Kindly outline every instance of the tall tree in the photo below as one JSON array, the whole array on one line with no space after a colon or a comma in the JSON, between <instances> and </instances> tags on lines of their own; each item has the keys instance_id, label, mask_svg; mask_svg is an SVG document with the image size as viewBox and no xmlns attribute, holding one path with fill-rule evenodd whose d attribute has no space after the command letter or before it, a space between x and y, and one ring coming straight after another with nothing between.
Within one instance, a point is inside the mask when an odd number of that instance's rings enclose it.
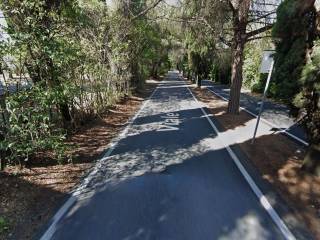
<instances>
[{"instance_id":1,"label":"tall tree","mask_svg":"<svg viewBox=\"0 0 320 240\"><path fill-rule=\"evenodd\" d=\"M229 99L228 112L231 113L238 113L240 104L240 94L242 85L243 77L244 46L247 40L247 36L246 31L248 22L248 18L250 7L251 0L235 0L229 2L233 15L232 21L233 23L233 34L232 49L233 55L232 53L233 62L232 60L231 80L230 101Z\"/></svg>"},{"instance_id":2,"label":"tall tree","mask_svg":"<svg viewBox=\"0 0 320 240\"><path fill-rule=\"evenodd\" d=\"M63 32L62 28L67 28L68 24L64 24L61 20L62 18L67 23L75 20L71 12L77 11L75 1L58 1L52 0L30 1L10 1L4 0L0 2L1 8L6 18L8 25L8 32L13 40L18 44L24 45L29 59L26 65L34 83L46 84L52 88L59 88L62 83L62 78L60 78L62 69L56 62L54 58L57 56L57 52L63 54L64 50L61 46L61 39L58 33L59 31ZM62 116L65 122L69 124L72 120L68 103L62 98L58 105Z\"/></svg>"},{"instance_id":3,"label":"tall tree","mask_svg":"<svg viewBox=\"0 0 320 240\"><path fill-rule=\"evenodd\" d=\"M228 107L228 112L232 114L238 114L240 105L240 96L243 79L244 46L247 42L261 37L261 34L272 28L272 18L275 12L275 8L277 5L277 1L241 0L228 0L229 5L232 12L233 33L232 44L232 50L233 54L232 58L232 68L230 97Z\"/></svg>"},{"instance_id":4,"label":"tall tree","mask_svg":"<svg viewBox=\"0 0 320 240\"><path fill-rule=\"evenodd\" d=\"M285 0L280 6L278 10L278 19L273 32L277 46L276 51L276 72L281 78L277 75L275 85L284 96L279 96L290 102L299 109L303 117L302 122L305 126L308 138L310 144L303 163L303 169L309 172L320 176L320 76L320 30L318 25L320 16L316 9L314 0L303 1L295 0Z\"/></svg>"},{"instance_id":5,"label":"tall tree","mask_svg":"<svg viewBox=\"0 0 320 240\"><path fill-rule=\"evenodd\" d=\"M272 28L276 8L278 4L279 0L233 0L215 1L203 0L199 1L191 0L185 0L184 3L187 14L183 15L180 19L190 26L189 31L194 31L199 39L204 35L210 34L211 38L211 44L221 49L232 48L231 81L231 89L228 112L236 115L239 111L240 93L242 85L243 77L244 47L247 42L264 37L266 32ZM197 42L196 38L193 42Z\"/></svg>"},{"instance_id":6,"label":"tall tree","mask_svg":"<svg viewBox=\"0 0 320 240\"><path fill-rule=\"evenodd\" d=\"M277 16L277 20L272 30L272 34L276 48L275 61L275 70L273 75L273 79L270 92L272 96L285 102L293 108L292 100L296 94L300 91L301 85L299 81L304 66L305 66L309 53L312 48L314 39L314 32L311 27L314 25L316 12L313 7L315 1L286 0L281 3L278 9Z\"/></svg>"}]
</instances>

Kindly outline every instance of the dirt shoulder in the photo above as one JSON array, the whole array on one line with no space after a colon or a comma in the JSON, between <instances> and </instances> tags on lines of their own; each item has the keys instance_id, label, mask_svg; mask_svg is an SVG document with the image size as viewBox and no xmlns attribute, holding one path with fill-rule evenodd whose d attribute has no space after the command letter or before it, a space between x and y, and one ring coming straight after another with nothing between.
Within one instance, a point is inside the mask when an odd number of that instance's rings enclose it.
<instances>
[{"instance_id":1,"label":"dirt shoulder","mask_svg":"<svg viewBox=\"0 0 320 240\"><path fill-rule=\"evenodd\" d=\"M53 216L57 209L67 197L69 192L77 185L82 177L89 171L96 161L103 153L112 139L117 136L126 125L127 121L134 115L141 105L144 99L148 98L159 82L154 80L148 81L147 82L143 91L135 94L131 97L122 100L106 113L98 118L92 120L67 139L72 146L73 163L59 165L47 155L42 156L38 156L42 164L33 163L30 168L7 167L3 172L0 172L0 240L11 239L31 239L48 220Z\"/></svg>"},{"instance_id":2,"label":"dirt shoulder","mask_svg":"<svg viewBox=\"0 0 320 240\"><path fill-rule=\"evenodd\" d=\"M253 165L264 179L269 182L290 208L294 210L295 217L306 225L316 239L320 239L320 177L312 176L300 170L305 153L305 149L281 134L271 134L259 137L253 146L250 141L246 141L239 144L240 148L246 155ZM207 105L208 108L223 128L223 131L234 130L240 126L244 126L253 117L242 110L238 116L231 116L226 113L227 107L227 103L214 95L205 89L193 88L192 90L198 99Z\"/></svg>"}]
</instances>

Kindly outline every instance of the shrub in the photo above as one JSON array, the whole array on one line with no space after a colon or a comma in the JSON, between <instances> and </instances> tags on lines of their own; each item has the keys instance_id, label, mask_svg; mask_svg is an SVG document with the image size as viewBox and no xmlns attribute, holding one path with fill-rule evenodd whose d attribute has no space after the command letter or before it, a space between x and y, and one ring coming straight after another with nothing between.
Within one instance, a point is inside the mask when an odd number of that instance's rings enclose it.
<instances>
[{"instance_id":1,"label":"shrub","mask_svg":"<svg viewBox=\"0 0 320 240\"><path fill-rule=\"evenodd\" d=\"M271 49L271 43L272 45L271 39L267 38L264 38L247 44L245 50L244 55L245 53L245 58L243 68L243 86L246 88L258 93L263 92L266 80L266 78L265 74L260 74L260 68L262 59L263 51L269 49Z\"/></svg>"},{"instance_id":2,"label":"shrub","mask_svg":"<svg viewBox=\"0 0 320 240\"><path fill-rule=\"evenodd\" d=\"M312 39L309 35L309 30L312 29L312 19L314 16L313 9L305 13L301 13L299 8L301 4L301 0L285 0L280 5L277 11L277 20L273 28L272 33L276 47L275 62L275 70L273 76L273 80L274 84L272 92L271 90L272 97L282 100L289 104L291 104L294 97L300 90L301 86L299 79L306 61L306 54L308 46L306 39Z\"/></svg>"},{"instance_id":3,"label":"shrub","mask_svg":"<svg viewBox=\"0 0 320 240\"><path fill-rule=\"evenodd\" d=\"M8 230L9 228L8 222L2 217L0 217L0 234Z\"/></svg>"},{"instance_id":4,"label":"shrub","mask_svg":"<svg viewBox=\"0 0 320 240\"><path fill-rule=\"evenodd\" d=\"M318 40L315 45L311 58L303 69L301 77L299 80L302 87L302 90L295 96L294 101L294 105L299 108L304 110L306 113L304 120L307 129L310 142L316 144L320 144L320 78L319 74L320 70L320 40Z\"/></svg>"},{"instance_id":5,"label":"shrub","mask_svg":"<svg viewBox=\"0 0 320 240\"><path fill-rule=\"evenodd\" d=\"M218 52L216 57L213 63L211 68L210 75L211 79L215 82L228 85L230 84L231 76L231 52L228 50L223 50L225 51Z\"/></svg>"},{"instance_id":6,"label":"shrub","mask_svg":"<svg viewBox=\"0 0 320 240\"><path fill-rule=\"evenodd\" d=\"M55 124L53 124L53 118L58 118L59 116L54 104L59 100L55 92L50 92L40 87L33 87L32 89L26 90L10 96L6 98L6 109L8 117L8 122L2 125L4 139L0 144L0 151L6 152L7 160L9 164L22 164L28 162L32 156L41 151L52 150L56 157L60 162L65 158L65 154L67 147L64 143L65 135L61 128Z\"/></svg>"},{"instance_id":7,"label":"shrub","mask_svg":"<svg viewBox=\"0 0 320 240\"><path fill-rule=\"evenodd\" d=\"M253 85L251 89L252 92L259 93L263 93L264 91L268 76L268 74L261 74L260 73L258 82ZM269 89L268 94L270 91L270 87L269 85Z\"/></svg>"}]
</instances>

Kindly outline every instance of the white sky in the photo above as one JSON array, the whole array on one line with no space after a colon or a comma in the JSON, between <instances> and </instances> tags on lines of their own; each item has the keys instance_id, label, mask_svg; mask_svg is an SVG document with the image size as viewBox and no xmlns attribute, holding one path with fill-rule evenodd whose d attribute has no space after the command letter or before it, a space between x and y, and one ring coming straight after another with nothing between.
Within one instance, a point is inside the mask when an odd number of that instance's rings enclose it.
<instances>
[{"instance_id":1,"label":"white sky","mask_svg":"<svg viewBox=\"0 0 320 240\"><path fill-rule=\"evenodd\" d=\"M179 5L180 1L178 0L166 0L166 3L170 5L177 6Z\"/></svg>"},{"instance_id":2,"label":"white sky","mask_svg":"<svg viewBox=\"0 0 320 240\"><path fill-rule=\"evenodd\" d=\"M7 26L6 23L5 19L1 10L0 11L0 40L1 40L5 39L9 36L4 32L3 27L6 27Z\"/></svg>"}]
</instances>

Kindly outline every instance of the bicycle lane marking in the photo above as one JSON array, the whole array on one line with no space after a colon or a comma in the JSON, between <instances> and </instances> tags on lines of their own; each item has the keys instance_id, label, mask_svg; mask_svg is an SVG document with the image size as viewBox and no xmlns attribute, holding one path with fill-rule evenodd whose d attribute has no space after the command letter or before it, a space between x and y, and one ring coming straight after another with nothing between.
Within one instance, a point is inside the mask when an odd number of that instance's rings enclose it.
<instances>
[{"instance_id":1,"label":"bicycle lane marking","mask_svg":"<svg viewBox=\"0 0 320 240\"><path fill-rule=\"evenodd\" d=\"M229 145L228 145L220 138L224 147L225 147L232 159L243 176L259 200L264 209L265 209L273 221L280 230L284 237L288 240L293 240L297 239L295 237L275 210L269 202L266 197L262 192L249 174L246 170L237 156L230 147ZM203 106L194 95L190 89L191 88L187 87L190 93L198 104L202 112L206 118L210 125L216 133L218 137L221 135L218 129L212 121L209 116L204 109Z\"/></svg>"},{"instance_id":2,"label":"bicycle lane marking","mask_svg":"<svg viewBox=\"0 0 320 240\"><path fill-rule=\"evenodd\" d=\"M57 224L78 199L78 196L84 191L86 187L98 172L101 162L108 157L109 157L115 148L122 139L125 138L133 124L147 105L149 104L160 85L158 85L153 91L149 98L144 102L138 111L127 123L127 125L117 137L110 142L108 148L107 146L108 151L104 154L102 158L98 160L93 168L90 172L88 176L84 178L78 187L73 191L71 195L53 217L51 220L51 223L47 229L41 237L40 240L47 240L51 239L54 234L56 230Z\"/></svg>"}]
</instances>

